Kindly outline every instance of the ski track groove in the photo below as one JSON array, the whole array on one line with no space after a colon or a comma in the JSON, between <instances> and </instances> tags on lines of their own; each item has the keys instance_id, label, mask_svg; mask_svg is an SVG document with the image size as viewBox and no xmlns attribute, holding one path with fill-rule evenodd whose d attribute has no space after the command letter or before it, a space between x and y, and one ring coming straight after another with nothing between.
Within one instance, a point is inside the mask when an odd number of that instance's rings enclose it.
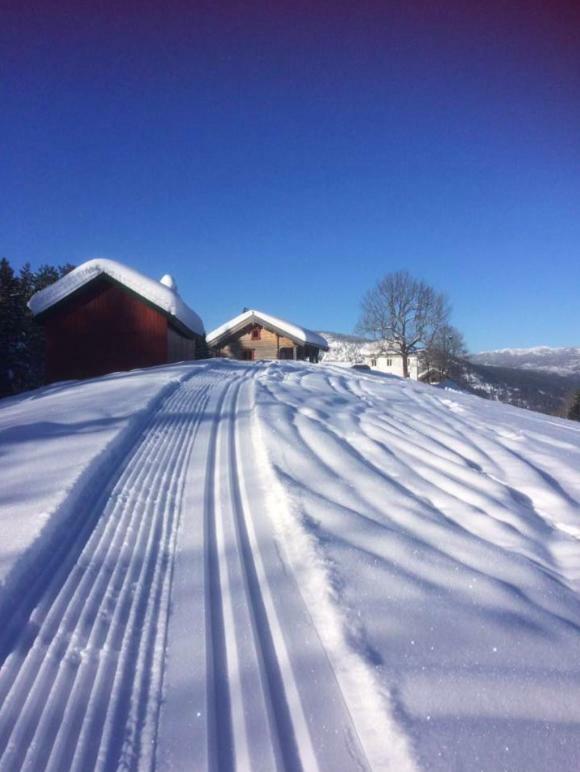
<instances>
[{"instance_id":1,"label":"ski track groove","mask_svg":"<svg viewBox=\"0 0 580 772\"><path fill-rule=\"evenodd\" d=\"M30 649L26 647L27 627L5 664L2 676L0 719L0 770L8 772L21 769L46 770L113 768L122 762L125 768L136 768L136 728L141 716L135 702L124 704L121 686L127 678L136 681L138 696L152 659L156 625L165 621L157 616L168 571L171 541L177 529L178 492L183 480L183 470L210 386L199 377L185 382L165 400L153 416L139 444L127 458L117 482L105 503L99 498L96 525L61 587L56 576L30 619L39 631ZM128 722L120 721L120 731L128 735L117 738L111 717L122 718L125 714ZM106 751L102 744L95 757L95 737L105 731ZM133 655L137 654L137 673L132 673ZM109 613L109 605L115 606L112 617Z\"/></svg>"},{"instance_id":2,"label":"ski track groove","mask_svg":"<svg viewBox=\"0 0 580 772\"><path fill-rule=\"evenodd\" d=\"M215 486L215 474L219 425L227 392L232 385L227 383L218 401L216 418L213 423L208 450L206 470L206 482L204 498L205 568L206 606L208 618L206 622L207 658L206 664L208 684L208 715L210 719L208 743L213 752L208 755L213 769L226 771L233 768L232 752L233 748L229 695L226 682L224 677L227 671L225 638L220 585L216 535L216 505L214 492Z\"/></svg>"},{"instance_id":3,"label":"ski track groove","mask_svg":"<svg viewBox=\"0 0 580 772\"><path fill-rule=\"evenodd\" d=\"M211 625L209 652L214 652L212 680L216 686L213 708L214 723L214 757L218 762L216 769L298 769L291 722L287 713L283 728L278 723L281 706L285 704L280 682L272 683L271 670L277 666L272 663L271 648L268 644L269 623L261 614L261 590L255 576L245 527L239 477L240 471L237 448L237 432L240 392L248 387L247 378L236 380L224 393L214 434L208 467L210 471L208 496L213 499L208 508L214 524L208 531L208 554L214 563L209 573L211 583L209 608ZM245 603L236 605L232 588L241 585ZM252 705L252 717L248 716L245 704ZM219 479L225 468L226 479ZM227 672L227 682L221 680Z\"/></svg>"},{"instance_id":4,"label":"ski track groove","mask_svg":"<svg viewBox=\"0 0 580 772\"><path fill-rule=\"evenodd\" d=\"M206 421L207 457L202 485L203 511L198 514L204 547L205 613L200 621L206 640L207 749L208 767L216 772L250 771L314 772L324 766L324 745L312 734L315 720L332 737L357 737L337 683L328 692L335 711L327 728L323 717L315 718L305 708L311 698L296 678L302 653L288 627L276 596L274 572L282 568L271 563L272 536L268 519L252 511L253 449L249 428L255 401L254 377L262 370L241 368L218 381L202 374L187 378L159 404L119 469L112 473L100 496L88 499L87 513L80 513L58 570L50 577L30 614L15 636L5 660L0 681L0 772L75 772L119 770L138 772L155 769L164 677L172 642L167 638L183 496L190 456L202 421ZM365 766L357 745L350 758ZM312 679L323 672L313 660ZM322 644L317 655L329 666Z\"/></svg>"},{"instance_id":5,"label":"ski track groove","mask_svg":"<svg viewBox=\"0 0 580 772\"><path fill-rule=\"evenodd\" d=\"M219 407L217 421L210 444L206 495L209 628L208 632L209 674L213 687L210 691L212 702L209 712L213 717L210 744L216 770L314 770L319 767L284 638L260 554L260 545L253 526L243 465L249 460L241 453L240 411L241 395L246 397L251 386L251 378L243 377L225 388ZM243 603L233 605L232 587L242 585ZM244 705L253 705L250 719ZM225 468L225 479L219 479Z\"/></svg>"},{"instance_id":6,"label":"ski track groove","mask_svg":"<svg viewBox=\"0 0 580 772\"><path fill-rule=\"evenodd\" d=\"M260 552L259 544L249 508L249 497L243 470L245 457L242 452L239 422L231 422L232 486L235 492L238 533L243 557L249 598L253 612L254 627L268 691L268 700L278 740L278 746L285 770L314 769L318 766L310 732L291 665L289 656ZM235 396L239 403L240 389Z\"/></svg>"}]
</instances>

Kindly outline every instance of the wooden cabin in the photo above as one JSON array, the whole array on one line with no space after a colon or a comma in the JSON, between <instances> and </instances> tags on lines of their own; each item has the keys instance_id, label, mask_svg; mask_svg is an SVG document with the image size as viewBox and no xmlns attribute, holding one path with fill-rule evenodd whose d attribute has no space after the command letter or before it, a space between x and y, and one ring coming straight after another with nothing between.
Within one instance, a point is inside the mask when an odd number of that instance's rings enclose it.
<instances>
[{"instance_id":1,"label":"wooden cabin","mask_svg":"<svg viewBox=\"0 0 580 772\"><path fill-rule=\"evenodd\" d=\"M47 383L63 380L88 378L116 372L194 359L205 352L205 334L201 318L180 299L173 277L166 276L159 282L115 261L100 259L86 262L31 298L28 305L38 321L43 324L46 336L46 379Z\"/></svg>"},{"instance_id":2,"label":"wooden cabin","mask_svg":"<svg viewBox=\"0 0 580 772\"><path fill-rule=\"evenodd\" d=\"M321 351L328 351L328 344L323 337L307 329L250 308L209 333L207 337L207 343L211 353L215 356L232 358L240 360L304 360L317 363Z\"/></svg>"}]
</instances>

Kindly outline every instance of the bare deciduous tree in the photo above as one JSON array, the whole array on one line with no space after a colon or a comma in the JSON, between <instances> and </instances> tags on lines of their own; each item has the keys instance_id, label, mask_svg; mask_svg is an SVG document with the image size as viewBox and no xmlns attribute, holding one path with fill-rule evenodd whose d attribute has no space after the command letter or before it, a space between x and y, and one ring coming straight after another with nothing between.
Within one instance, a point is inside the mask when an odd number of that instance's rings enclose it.
<instances>
[{"instance_id":1,"label":"bare deciduous tree","mask_svg":"<svg viewBox=\"0 0 580 772\"><path fill-rule=\"evenodd\" d=\"M431 367L438 371L440 377L448 377L453 375L454 366L457 364L458 360L466 356L467 352L464 338L461 332L452 325L445 323L436 331L424 352L424 358L426 367Z\"/></svg>"},{"instance_id":2,"label":"bare deciduous tree","mask_svg":"<svg viewBox=\"0 0 580 772\"><path fill-rule=\"evenodd\" d=\"M361 317L358 326L360 332L373 338L381 348L381 353L398 353L402 356L404 376L409 377L408 358L421 347L428 347L441 328L448 322L449 306L447 299L423 281L414 278L407 271L399 271L385 275L363 298Z\"/></svg>"}]
</instances>

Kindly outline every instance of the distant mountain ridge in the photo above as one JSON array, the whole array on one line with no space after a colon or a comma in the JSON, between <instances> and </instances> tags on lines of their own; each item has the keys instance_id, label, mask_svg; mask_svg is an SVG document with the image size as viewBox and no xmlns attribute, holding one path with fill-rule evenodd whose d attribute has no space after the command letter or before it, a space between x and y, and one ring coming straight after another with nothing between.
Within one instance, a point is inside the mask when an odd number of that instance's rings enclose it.
<instances>
[{"instance_id":1,"label":"distant mountain ridge","mask_svg":"<svg viewBox=\"0 0 580 772\"><path fill-rule=\"evenodd\" d=\"M470 361L476 364L548 372L556 375L567 376L580 375L580 347L558 347L539 346L528 348L508 348L481 352L469 357Z\"/></svg>"},{"instance_id":2,"label":"distant mountain ridge","mask_svg":"<svg viewBox=\"0 0 580 772\"><path fill-rule=\"evenodd\" d=\"M566 417L570 398L573 392L580 387L580 372L564 373L557 373L550 370L535 369L524 367L507 367L496 365L482 364L471 360L458 360L453 378L462 389L479 396L548 414Z\"/></svg>"}]
</instances>

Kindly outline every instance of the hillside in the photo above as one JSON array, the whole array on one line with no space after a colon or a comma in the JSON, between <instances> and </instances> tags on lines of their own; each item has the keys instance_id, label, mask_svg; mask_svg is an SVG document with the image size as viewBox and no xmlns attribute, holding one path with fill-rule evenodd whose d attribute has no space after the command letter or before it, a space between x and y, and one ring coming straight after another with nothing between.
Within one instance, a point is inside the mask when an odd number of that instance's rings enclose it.
<instances>
[{"instance_id":1,"label":"hillside","mask_svg":"<svg viewBox=\"0 0 580 772\"><path fill-rule=\"evenodd\" d=\"M498 400L515 406L533 410L551 415L563 416L567 413L568 402L571 394L580 387L580 374L567 376L521 368L479 364L472 359L458 362L454 369L453 378L463 390L487 399Z\"/></svg>"},{"instance_id":2,"label":"hillside","mask_svg":"<svg viewBox=\"0 0 580 772\"><path fill-rule=\"evenodd\" d=\"M535 370L523 365L518 367L508 364L519 360L505 353L503 360L500 352L491 352L490 356L483 353L456 362L451 376L456 388L481 397L556 416L566 415L571 394L580 387L580 370L574 371L575 361L571 353L567 359L559 358L561 373L557 372L556 359L545 360L546 370ZM321 357L324 363L353 363L363 361L363 352L369 341L361 337L333 332L320 332L329 344L329 350ZM549 349L553 352L574 352L580 349ZM507 366L500 366L501 361L505 361ZM580 356L577 363L580 369Z\"/></svg>"},{"instance_id":3,"label":"hillside","mask_svg":"<svg viewBox=\"0 0 580 772\"><path fill-rule=\"evenodd\" d=\"M363 357L362 354L364 347L370 342L362 337L354 335L332 332L319 332L318 334L325 338L329 346L329 351L322 354L321 361L329 363L334 362L354 363L362 361Z\"/></svg>"},{"instance_id":4,"label":"hillside","mask_svg":"<svg viewBox=\"0 0 580 772\"><path fill-rule=\"evenodd\" d=\"M60 384L0 402L0 528L0 770L228 769L389 770L510 770L575 772L580 754L580 425L528 411L396 378L297 362L245 363L211 360Z\"/></svg>"},{"instance_id":5,"label":"hillside","mask_svg":"<svg viewBox=\"0 0 580 772\"><path fill-rule=\"evenodd\" d=\"M477 364L490 365L499 367L518 368L529 370L543 371L562 376L577 376L580 381L580 347L555 347L540 346L526 349L509 348L492 351L481 352L470 357L471 361Z\"/></svg>"}]
</instances>

